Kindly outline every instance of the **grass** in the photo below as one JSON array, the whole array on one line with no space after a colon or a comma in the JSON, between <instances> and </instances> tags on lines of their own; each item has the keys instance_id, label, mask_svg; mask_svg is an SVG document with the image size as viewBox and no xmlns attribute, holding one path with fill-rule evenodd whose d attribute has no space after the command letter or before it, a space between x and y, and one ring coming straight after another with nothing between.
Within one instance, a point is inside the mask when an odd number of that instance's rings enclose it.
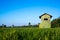
<instances>
[{"instance_id":1,"label":"grass","mask_svg":"<svg viewBox=\"0 0 60 40\"><path fill-rule=\"evenodd\" d=\"M42 28L44 29L40 28L42 29L36 28L0 28L0 40L60 40L60 28Z\"/></svg>"}]
</instances>

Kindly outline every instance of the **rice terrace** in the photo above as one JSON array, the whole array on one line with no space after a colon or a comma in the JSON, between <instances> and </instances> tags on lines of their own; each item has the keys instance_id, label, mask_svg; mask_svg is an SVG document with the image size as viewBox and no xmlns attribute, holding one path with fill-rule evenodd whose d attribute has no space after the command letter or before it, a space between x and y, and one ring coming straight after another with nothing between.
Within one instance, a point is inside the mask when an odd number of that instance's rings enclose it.
<instances>
[{"instance_id":1,"label":"rice terrace","mask_svg":"<svg viewBox=\"0 0 60 40\"><path fill-rule=\"evenodd\" d=\"M0 40L60 40L60 0L0 0Z\"/></svg>"}]
</instances>

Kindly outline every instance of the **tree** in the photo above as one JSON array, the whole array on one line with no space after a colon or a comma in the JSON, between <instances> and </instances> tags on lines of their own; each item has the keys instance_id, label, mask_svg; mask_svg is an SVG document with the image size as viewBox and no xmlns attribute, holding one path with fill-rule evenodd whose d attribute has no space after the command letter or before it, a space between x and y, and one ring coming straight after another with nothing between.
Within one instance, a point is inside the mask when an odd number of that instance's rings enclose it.
<instances>
[{"instance_id":1,"label":"tree","mask_svg":"<svg viewBox=\"0 0 60 40\"><path fill-rule=\"evenodd\" d=\"M14 24L12 26L14 29Z\"/></svg>"},{"instance_id":2,"label":"tree","mask_svg":"<svg viewBox=\"0 0 60 40\"><path fill-rule=\"evenodd\" d=\"M6 28L6 25L2 24L2 28Z\"/></svg>"},{"instance_id":3,"label":"tree","mask_svg":"<svg viewBox=\"0 0 60 40\"><path fill-rule=\"evenodd\" d=\"M4 25L4 28L6 28L6 25Z\"/></svg>"},{"instance_id":4,"label":"tree","mask_svg":"<svg viewBox=\"0 0 60 40\"><path fill-rule=\"evenodd\" d=\"M51 25L52 28L59 27L60 27L60 17L57 18L52 20Z\"/></svg>"},{"instance_id":5,"label":"tree","mask_svg":"<svg viewBox=\"0 0 60 40\"><path fill-rule=\"evenodd\" d=\"M31 25L30 21L28 24L29 28Z\"/></svg>"},{"instance_id":6,"label":"tree","mask_svg":"<svg viewBox=\"0 0 60 40\"><path fill-rule=\"evenodd\" d=\"M1 24L0 27L1 28L2 28Z\"/></svg>"},{"instance_id":7,"label":"tree","mask_svg":"<svg viewBox=\"0 0 60 40\"><path fill-rule=\"evenodd\" d=\"M2 24L2 29L4 26L4 24Z\"/></svg>"}]
</instances>

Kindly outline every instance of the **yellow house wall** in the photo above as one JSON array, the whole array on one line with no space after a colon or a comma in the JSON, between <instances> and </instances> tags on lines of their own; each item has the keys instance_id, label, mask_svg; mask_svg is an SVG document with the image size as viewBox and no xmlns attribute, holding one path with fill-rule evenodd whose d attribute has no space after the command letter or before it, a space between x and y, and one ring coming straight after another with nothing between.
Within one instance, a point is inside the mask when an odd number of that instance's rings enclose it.
<instances>
[{"instance_id":1,"label":"yellow house wall","mask_svg":"<svg viewBox=\"0 0 60 40\"><path fill-rule=\"evenodd\" d=\"M51 28L50 16L48 15L44 15L41 17L41 21L43 21L39 24L39 28ZM44 20L44 18L48 18L48 20Z\"/></svg>"}]
</instances>

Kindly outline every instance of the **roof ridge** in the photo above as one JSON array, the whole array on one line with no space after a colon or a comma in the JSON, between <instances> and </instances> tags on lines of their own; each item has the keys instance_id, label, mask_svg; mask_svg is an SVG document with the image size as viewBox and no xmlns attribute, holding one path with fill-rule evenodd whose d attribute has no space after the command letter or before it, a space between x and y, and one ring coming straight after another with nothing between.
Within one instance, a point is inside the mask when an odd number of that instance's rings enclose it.
<instances>
[{"instance_id":1,"label":"roof ridge","mask_svg":"<svg viewBox=\"0 0 60 40\"><path fill-rule=\"evenodd\" d=\"M49 14L45 13L40 16L38 17L40 18L44 15L46 14L50 16L51 19L53 17Z\"/></svg>"}]
</instances>

